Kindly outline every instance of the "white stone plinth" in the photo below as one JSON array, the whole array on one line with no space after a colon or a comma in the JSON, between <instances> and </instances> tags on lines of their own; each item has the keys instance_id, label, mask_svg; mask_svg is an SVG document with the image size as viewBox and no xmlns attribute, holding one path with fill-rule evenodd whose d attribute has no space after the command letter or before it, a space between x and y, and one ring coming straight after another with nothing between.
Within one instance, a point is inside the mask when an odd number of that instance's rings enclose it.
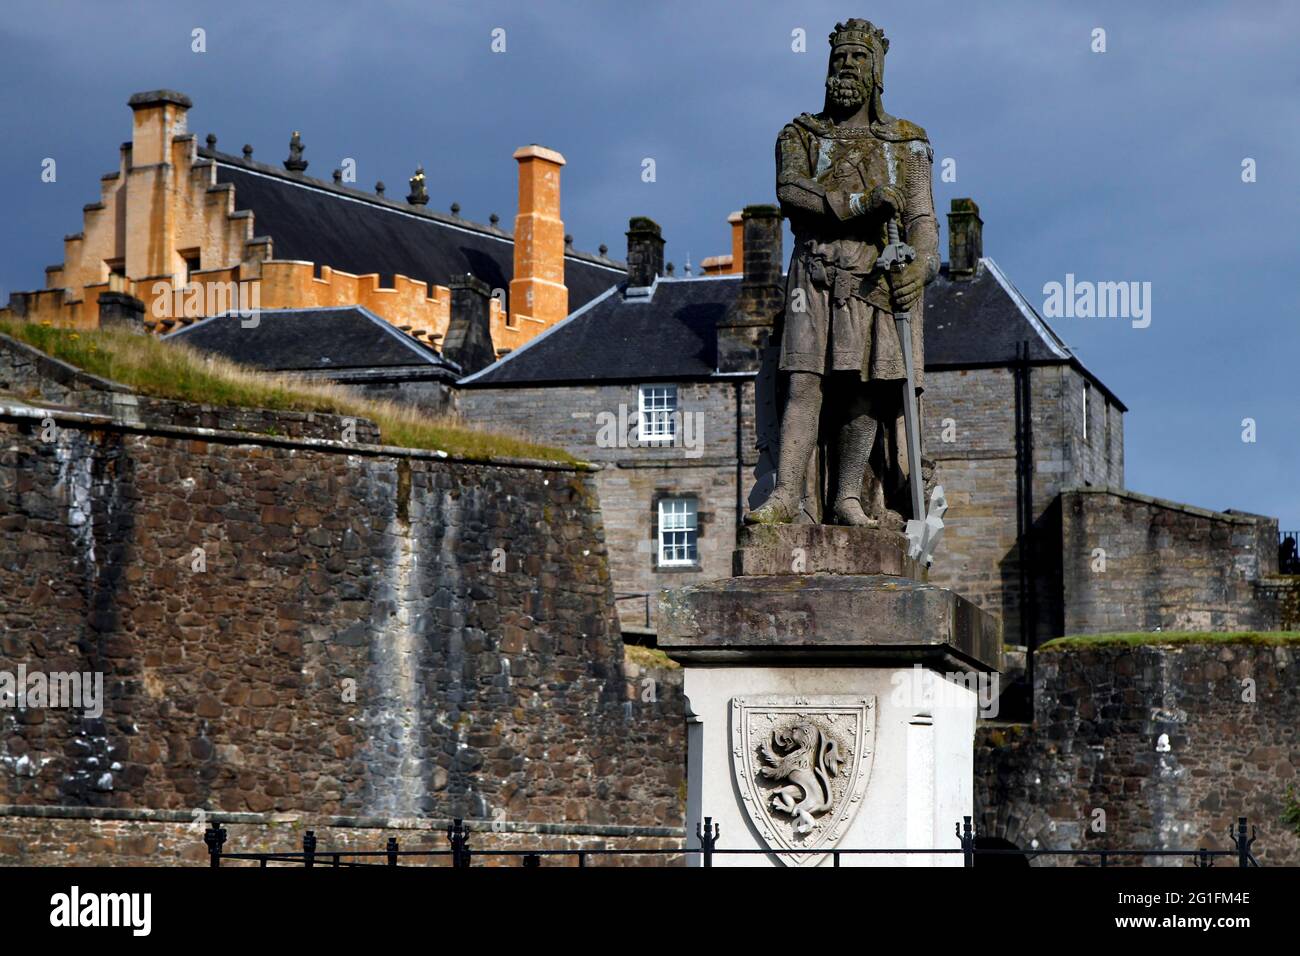
<instances>
[{"instance_id":1,"label":"white stone plinth","mask_svg":"<svg viewBox=\"0 0 1300 956\"><path fill-rule=\"evenodd\" d=\"M760 708L770 702L808 701L810 714L833 699L846 705L836 719L842 727L851 725L850 706L868 700L869 730L861 739L870 753L850 754L852 734L841 734L836 755L844 759L839 775L840 801L852 800L854 760L870 760L870 769L853 814L845 822L834 848L960 848L954 825L973 812L973 744L979 697L967 673L944 674L924 665L872 666L846 662L845 666L765 666L758 664L685 664L684 689L687 700L688 740L687 846L696 847L695 824L708 814L720 827L717 849L772 848L770 820L794 824L790 814L772 813L769 822L747 808L745 794L769 807L776 784L757 775L747 784L737 779L746 746L733 731L743 707ZM962 854L841 854L840 866L962 866ZM713 857L713 866L797 866L796 857L770 853ZM833 866L828 852L802 865ZM821 826L836 816L835 805L816 819ZM700 854L689 854L688 864L700 865ZM764 717L772 727L790 720Z\"/></svg>"}]
</instances>

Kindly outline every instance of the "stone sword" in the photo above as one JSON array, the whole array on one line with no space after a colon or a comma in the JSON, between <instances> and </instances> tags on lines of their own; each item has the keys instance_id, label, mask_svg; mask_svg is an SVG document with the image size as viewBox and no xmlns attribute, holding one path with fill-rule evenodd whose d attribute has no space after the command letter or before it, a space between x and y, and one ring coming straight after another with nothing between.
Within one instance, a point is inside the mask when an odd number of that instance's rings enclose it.
<instances>
[{"instance_id":1,"label":"stone sword","mask_svg":"<svg viewBox=\"0 0 1300 956\"><path fill-rule=\"evenodd\" d=\"M904 413L912 509L912 517L919 524L909 527L909 539L913 527L919 528L926 518L923 497L923 483L920 454L918 411L915 390L910 311L895 311L894 318L904 359L906 382L904 401ZM911 246L901 240L896 220L892 217L888 223L888 244L877 259L877 266L889 274L899 274L905 266L916 258L916 252ZM920 540L912 542L919 552Z\"/></svg>"}]
</instances>

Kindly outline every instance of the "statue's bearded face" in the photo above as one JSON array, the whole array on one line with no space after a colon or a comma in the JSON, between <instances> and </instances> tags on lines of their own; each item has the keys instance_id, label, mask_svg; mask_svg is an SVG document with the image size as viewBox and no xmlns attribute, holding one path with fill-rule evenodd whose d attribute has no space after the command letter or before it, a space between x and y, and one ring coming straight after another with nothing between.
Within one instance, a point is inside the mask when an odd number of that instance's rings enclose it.
<instances>
[{"instance_id":1,"label":"statue's bearded face","mask_svg":"<svg viewBox=\"0 0 1300 956\"><path fill-rule=\"evenodd\" d=\"M864 48L853 44L836 47L832 52L826 82L826 86L831 103L841 109L857 109L870 98L873 87L871 52Z\"/></svg>"}]
</instances>

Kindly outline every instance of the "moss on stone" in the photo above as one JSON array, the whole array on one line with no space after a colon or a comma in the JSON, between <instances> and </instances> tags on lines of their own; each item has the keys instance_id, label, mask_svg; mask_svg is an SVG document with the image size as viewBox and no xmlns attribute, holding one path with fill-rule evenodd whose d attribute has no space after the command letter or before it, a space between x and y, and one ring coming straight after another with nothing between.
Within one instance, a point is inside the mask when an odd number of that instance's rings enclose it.
<instances>
[{"instance_id":1,"label":"moss on stone","mask_svg":"<svg viewBox=\"0 0 1300 956\"><path fill-rule=\"evenodd\" d=\"M681 666L667 657L665 652L656 648L645 647L638 645L625 645L625 660L642 668L676 669Z\"/></svg>"},{"instance_id":2,"label":"moss on stone","mask_svg":"<svg viewBox=\"0 0 1300 956\"><path fill-rule=\"evenodd\" d=\"M1300 631L1246 632L1167 632L1138 632L1085 635L1069 635L1046 642L1037 650L1042 651L1063 651L1107 647L1167 646L1194 645L1240 645L1273 646L1300 645Z\"/></svg>"},{"instance_id":3,"label":"moss on stone","mask_svg":"<svg viewBox=\"0 0 1300 956\"><path fill-rule=\"evenodd\" d=\"M524 438L476 428L449 417L433 417L423 409L391 401L363 398L341 386L307 380L300 376L253 369L158 338L121 331L73 330L26 322L0 321L0 332L93 375L119 383L142 395L208 405L302 412L316 412L367 419L378 424L384 444L444 452L453 457L475 460L511 458L572 464L577 460L565 451L532 443Z\"/></svg>"}]
</instances>

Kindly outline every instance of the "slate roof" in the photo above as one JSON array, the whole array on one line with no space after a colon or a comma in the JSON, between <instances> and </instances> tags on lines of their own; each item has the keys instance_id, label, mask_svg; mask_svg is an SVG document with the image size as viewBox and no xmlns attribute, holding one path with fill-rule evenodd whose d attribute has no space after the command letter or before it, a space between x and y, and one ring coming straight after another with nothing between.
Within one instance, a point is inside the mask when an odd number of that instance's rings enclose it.
<instances>
[{"instance_id":1,"label":"slate roof","mask_svg":"<svg viewBox=\"0 0 1300 956\"><path fill-rule=\"evenodd\" d=\"M458 375L461 368L361 306L259 311L257 326L244 328L242 316L230 313L207 318L164 336L164 341L180 342L197 349L217 353L235 362L262 369L282 371L336 371L354 369L409 368L416 366L445 370L450 375Z\"/></svg>"},{"instance_id":2,"label":"slate roof","mask_svg":"<svg viewBox=\"0 0 1300 956\"><path fill-rule=\"evenodd\" d=\"M253 211L257 236L272 238L274 259L310 261L354 274L379 273L383 287L391 287L393 274L445 286L452 277L469 272L508 295L513 269L513 238L509 232L352 188L201 147L198 154L216 164L218 183L234 185L236 209ZM583 305L624 276L625 264L573 249L565 256L565 277L571 311Z\"/></svg>"},{"instance_id":3,"label":"slate roof","mask_svg":"<svg viewBox=\"0 0 1300 956\"><path fill-rule=\"evenodd\" d=\"M986 258L972 279L951 279L945 265L925 292L925 356L927 369L1006 364L1017 359L1017 345L1027 340L1031 362L1068 362L1073 356L1069 349L1011 283L992 260Z\"/></svg>"},{"instance_id":4,"label":"slate roof","mask_svg":"<svg viewBox=\"0 0 1300 956\"><path fill-rule=\"evenodd\" d=\"M650 298L625 298L621 284L489 367L460 381L463 387L499 387L637 380L641 381L705 379L716 376L716 328L740 289L741 275L715 277L657 279ZM1032 364L1072 364L1124 410L1128 410L1096 376L1089 372L991 259L984 258L976 276L968 280L951 280L945 267L926 291L925 328L926 370L1008 365L1017 360L1017 344L1027 341Z\"/></svg>"}]
</instances>

